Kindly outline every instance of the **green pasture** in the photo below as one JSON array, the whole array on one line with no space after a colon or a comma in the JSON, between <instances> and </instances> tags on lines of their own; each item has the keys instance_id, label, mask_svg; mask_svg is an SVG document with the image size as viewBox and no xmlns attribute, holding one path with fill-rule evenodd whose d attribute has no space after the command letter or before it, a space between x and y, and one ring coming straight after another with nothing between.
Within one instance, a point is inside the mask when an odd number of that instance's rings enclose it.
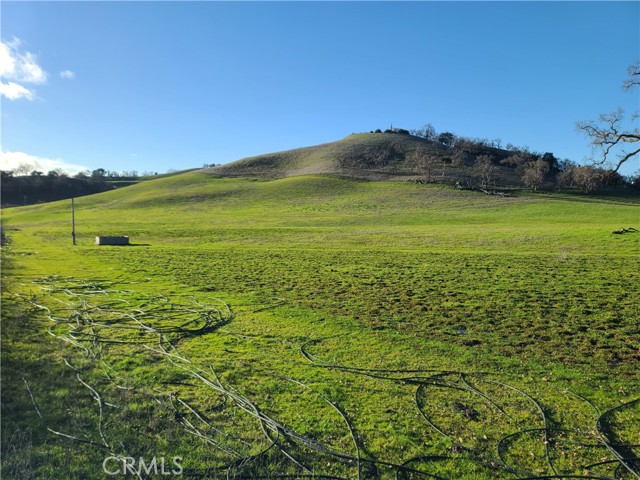
<instances>
[{"instance_id":1,"label":"green pasture","mask_svg":"<svg viewBox=\"0 0 640 480\"><path fill-rule=\"evenodd\" d=\"M640 198L622 195L593 197L572 193L515 193L505 198L451 188L403 182L372 182L325 176L305 176L274 180L218 177L189 172L75 200L77 245L72 247L70 201L5 210L2 224L11 241L3 250L2 383L2 478L104 478L103 461L108 457L181 458L182 475L191 478L451 478L636 478L640 469L640 374L640 233L613 235L615 229L640 226ZM94 246L95 235L130 235L131 247Z\"/></svg>"}]
</instances>

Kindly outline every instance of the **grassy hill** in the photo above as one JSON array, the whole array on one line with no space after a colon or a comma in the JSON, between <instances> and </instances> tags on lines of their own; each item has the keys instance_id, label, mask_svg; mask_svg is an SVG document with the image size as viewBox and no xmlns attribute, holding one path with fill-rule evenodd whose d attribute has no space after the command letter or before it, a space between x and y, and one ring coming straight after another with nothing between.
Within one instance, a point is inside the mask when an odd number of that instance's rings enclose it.
<instances>
[{"instance_id":1,"label":"grassy hill","mask_svg":"<svg viewBox=\"0 0 640 480\"><path fill-rule=\"evenodd\" d=\"M463 165L456 167L446 165L451 163L452 150L436 142L405 134L391 133L361 133L351 135L335 142L246 158L225 165L203 170L209 173L225 176L248 176L274 178L313 174L329 174L364 179L398 179L417 178L417 172L409 157L418 149L422 149L423 154L439 159L438 176L444 170L441 180L446 179L466 178L470 173L470 165ZM507 151L487 147L477 153L493 154L497 161L509 155ZM509 172L509 168L503 167L500 171Z\"/></svg>"},{"instance_id":2,"label":"grassy hill","mask_svg":"<svg viewBox=\"0 0 640 480\"><path fill-rule=\"evenodd\" d=\"M443 186L400 181L373 181L333 175L267 175L247 158L245 178L189 172L75 200L78 246L71 246L69 201L6 210L3 221L12 243L3 249L2 400L2 478L102 478L105 455L180 458L185 474L207 478L447 478L506 479L569 475L629 479L637 472L640 407L638 328L640 234L611 235L614 229L638 226L640 203L636 197L522 193L505 198ZM361 157L349 157L350 147L366 137L386 142L384 136L370 134L274 157L278 172L299 171L340 158L357 170ZM93 246L94 235L129 234L131 247Z\"/></svg>"},{"instance_id":3,"label":"grassy hill","mask_svg":"<svg viewBox=\"0 0 640 480\"><path fill-rule=\"evenodd\" d=\"M453 185L471 189L483 189L487 191L527 188L537 190L579 189L584 192L605 191L639 196L638 182L608 170L586 166L580 166L568 160L559 160L551 152L539 153L508 145L505 150L486 140L460 137L445 132L433 140L412 135L406 130L397 129L392 131L353 134L335 142L251 157L201 171L223 177L281 178L314 174L320 174L371 180L406 180Z\"/></svg>"}]
</instances>

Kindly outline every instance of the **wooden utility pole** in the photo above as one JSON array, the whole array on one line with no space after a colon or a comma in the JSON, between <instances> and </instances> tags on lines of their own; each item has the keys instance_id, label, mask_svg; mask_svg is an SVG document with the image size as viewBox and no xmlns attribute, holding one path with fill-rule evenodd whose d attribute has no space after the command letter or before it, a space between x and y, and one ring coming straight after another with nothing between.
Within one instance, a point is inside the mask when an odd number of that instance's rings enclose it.
<instances>
[{"instance_id":1,"label":"wooden utility pole","mask_svg":"<svg viewBox=\"0 0 640 480\"><path fill-rule=\"evenodd\" d=\"M72 196L71 200L71 204L72 224L72 233L71 231L72 238L72 242L75 247L76 243L75 222L75 208L74 199Z\"/></svg>"}]
</instances>

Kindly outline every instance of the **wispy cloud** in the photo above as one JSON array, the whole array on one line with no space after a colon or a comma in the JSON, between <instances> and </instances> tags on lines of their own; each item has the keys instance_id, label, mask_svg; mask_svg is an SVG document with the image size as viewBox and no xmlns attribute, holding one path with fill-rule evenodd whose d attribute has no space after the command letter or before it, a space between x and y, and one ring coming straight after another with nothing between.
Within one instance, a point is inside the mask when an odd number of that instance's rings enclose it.
<instances>
[{"instance_id":1,"label":"wispy cloud","mask_svg":"<svg viewBox=\"0 0 640 480\"><path fill-rule=\"evenodd\" d=\"M74 72L70 70L65 70L60 72L60 77L64 79L68 79L71 80L75 79L75 72Z\"/></svg>"},{"instance_id":2,"label":"wispy cloud","mask_svg":"<svg viewBox=\"0 0 640 480\"><path fill-rule=\"evenodd\" d=\"M36 55L30 52L24 51L21 41L15 38L8 42L0 41L0 94L10 100L16 100L22 98L33 100L35 97L35 90L27 87L23 84L29 84L38 85L46 83L47 79L47 73L38 65Z\"/></svg>"},{"instance_id":3,"label":"wispy cloud","mask_svg":"<svg viewBox=\"0 0 640 480\"><path fill-rule=\"evenodd\" d=\"M73 164L59 158L52 158L40 157L21 152L5 152L0 149L0 169L5 171L18 170L23 173L27 173L35 170L40 171L46 174L50 171L55 170L61 170L71 175L91 169L85 165Z\"/></svg>"}]
</instances>

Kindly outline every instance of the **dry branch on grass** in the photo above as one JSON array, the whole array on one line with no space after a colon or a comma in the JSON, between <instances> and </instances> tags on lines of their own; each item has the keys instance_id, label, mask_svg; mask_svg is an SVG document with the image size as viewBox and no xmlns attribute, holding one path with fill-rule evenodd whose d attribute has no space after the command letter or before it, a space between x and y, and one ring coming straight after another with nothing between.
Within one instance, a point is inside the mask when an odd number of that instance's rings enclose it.
<instances>
[{"instance_id":1,"label":"dry branch on grass","mask_svg":"<svg viewBox=\"0 0 640 480\"><path fill-rule=\"evenodd\" d=\"M532 436L532 441L541 442L549 475L536 478L557 478L563 474L555 462L555 438L570 431L560 429L550 418L544 405L522 389L486 375L454 371L373 369L354 367L326 362L310 351L312 346L320 343L323 339L312 340L300 345L300 353L310 367L340 371L346 374L415 387L415 407L428 426L450 441L452 454L420 456L398 463L365 455L352 418L338 404L322 394L316 392L342 419L354 446L354 454L342 451L316 438L302 434L263 411L254 401L231 386L224 386L211 364L206 368L198 366L180 352L177 343L181 336L213 331L232 320L233 314L228 304L218 308L194 302L187 306L175 304L164 296L158 308L131 308L126 302L104 301L99 308L89 301L97 295L118 296L118 290L108 290L85 284L88 294L84 296L82 288L67 279L61 287L50 284L42 291L47 295L62 294L68 299L61 308L67 313L67 319L39 303L43 300L30 299L34 306L46 313L53 325L48 331L91 362L100 361L111 373L101 368L107 379L120 389L134 389L116 383L114 371L98 353L101 341L112 341L107 335L134 329L145 338L141 343L122 336L119 341L162 358L202 386L224 399L223 405L233 406L256 422L267 445L261 452L252 455L241 451L251 446L212 424L211 420L177 393L153 389L147 393L162 405L169 405L184 431L233 459L225 468L230 476L240 474L254 462L272 452L282 455L299 473L296 478L310 474L317 478L342 478L318 474L307 461L327 458L347 468L357 469L357 478L363 478L366 467L376 472L383 467L395 472L397 478L421 477L426 478L441 478L422 469L413 467L414 463L449 462L471 462L495 472L509 473L531 478L536 472L522 465L511 465L506 457L518 437ZM469 405L462 395L481 402L490 414L510 425L510 431L494 433L495 448L492 452L477 445L464 445L451 425L441 425L428 412L433 395L427 395L427 388L430 393L445 391L452 411L457 413L467 427L483 419L480 410ZM633 473L637 459L626 458L628 447L611 441L610 424L605 421L615 411L637 403L637 399L601 414L587 399L573 395L587 404L597 415L593 432L574 431L593 443L607 449L614 458L604 462L613 462ZM103 428L105 399L80 376L79 370L64 356L66 365L75 370L77 381L89 390L99 409L98 430L101 442L96 442L46 427L52 434L109 451L113 448ZM170 312L179 317L170 326L158 320ZM34 393L23 378L36 412L42 418ZM312 389L298 379L284 378L308 390ZM595 474L587 476L570 475L574 478L608 478ZM583 471L588 469L601 463L582 466ZM66 324L68 332L61 332ZM518 406L522 411L512 412ZM110 452L120 458L119 452Z\"/></svg>"}]
</instances>

